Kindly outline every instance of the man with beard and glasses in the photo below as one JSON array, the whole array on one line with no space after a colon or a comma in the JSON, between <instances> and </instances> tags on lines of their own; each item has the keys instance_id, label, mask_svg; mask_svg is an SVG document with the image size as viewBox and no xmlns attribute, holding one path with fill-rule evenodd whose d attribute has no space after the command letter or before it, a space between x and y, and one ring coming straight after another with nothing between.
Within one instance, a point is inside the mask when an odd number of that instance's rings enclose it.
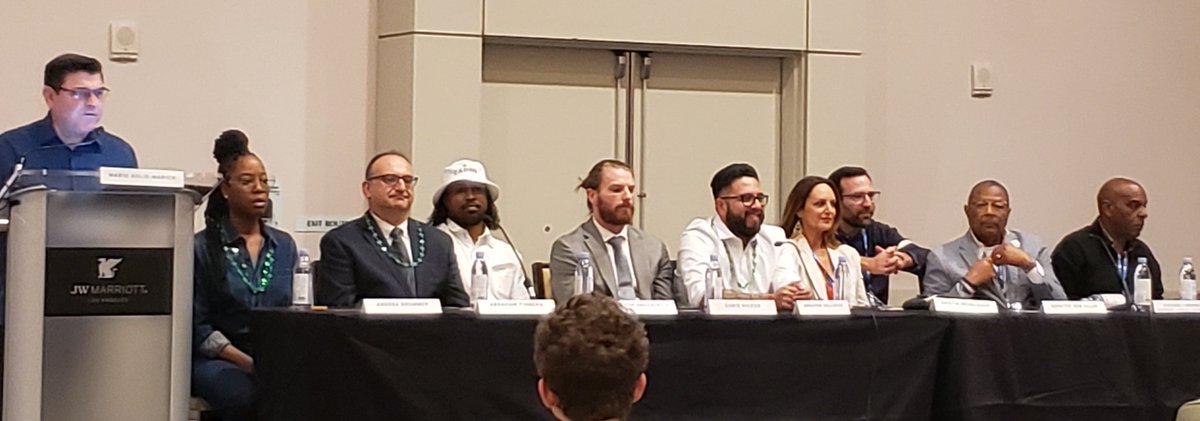
<instances>
[{"instance_id":1,"label":"man with beard and glasses","mask_svg":"<svg viewBox=\"0 0 1200 421\"><path fill-rule=\"evenodd\" d=\"M784 241L788 238L778 226L764 224L764 210L769 197L762 192L756 170L746 163L735 163L722 168L713 177L710 184L717 216L706 218L697 218L690 222L682 234L678 268L690 306L700 307L706 290L705 278L712 256L717 256L724 284L724 299L773 299L779 309L789 309L802 291L794 279L785 279L785 270L780 267L775 243Z\"/></svg>"},{"instance_id":2,"label":"man with beard and glasses","mask_svg":"<svg viewBox=\"0 0 1200 421\"><path fill-rule=\"evenodd\" d=\"M1065 294L1052 269L1050 253L1045 244L1035 235L1007 229L1007 223L1010 212L1008 190L995 180L985 180L976 184L971 190L964 208L970 227L966 234L931 251L928 256L924 294L963 298L976 298L993 300L1006 307L1015 310L1040 305L1040 301L1047 299L1065 299Z\"/></svg>"},{"instance_id":3,"label":"man with beard and glasses","mask_svg":"<svg viewBox=\"0 0 1200 421\"><path fill-rule=\"evenodd\" d=\"M460 278L466 291L472 291L472 268L478 252L483 252L488 275L487 299L530 299L520 259L511 245L493 235L499 224L499 214L495 203L500 193L499 187L487 178L485 169L480 162L464 159L452 163L443 170L443 184L433 194L434 209L429 218L429 223L449 235L454 244Z\"/></svg>"},{"instance_id":4,"label":"man with beard and glasses","mask_svg":"<svg viewBox=\"0 0 1200 421\"><path fill-rule=\"evenodd\" d=\"M362 217L349 221L325 234L320 241L321 259L316 282L317 304L343 307L357 305L363 298L438 298L444 307L467 307L470 303L460 280L452 241L443 231L409 217L418 178L413 174L412 163L400 152L388 151L376 155L368 163L361 189L369 207Z\"/></svg>"},{"instance_id":5,"label":"man with beard and glasses","mask_svg":"<svg viewBox=\"0 0 1200 421\"><path fill-rule=\"evenodd\" d=\"M1148 200L1144 187L1134 180L1117 177L1104 182L1097 196L1098 215L1093 223L1064 237L1053 252L1054 271L1060 279L1068 297L1078 299L1097 294L1114 293L1132 296L1134 271L1139 257L1145 257L1152 274L1153 299L1162 299L1163 289L1160 266L1147 244L1138 238L1148 217L1147 208Z\"/></svg>"},{"instance_id":6,"label":"man with beard and glasses","mask_svg":"<svg viewBox=\"0 0 1200 421\"><path fill-rule=\"evenodd\" d=\"M836 237L841 242L852 247L862 256L861 265L866 286L882 303L887 303L889 294L889 276L902 270L916 275L919 279L924 276L926 256L929 251L902 236L896 228L873 219L877 199L881 193L873 188L872 179L865 169L860 167L844 166L834 171L829 178L841 191L841 221Z\"/></svg>"},{"instance_id":7,"label":"man with beard and glasses","mask_svg":"<svg viewBox=\"0 0 1200 421\"><path fill-rule=\"evenodd\" d=\"M623 300L646 299L672 299L673 274L668 253L663 242L630 225L634 212L633 198L636 185L632 170L626 163L614 160L603 160L594 165L577 189L585 189L590 218L572 231L558 238L552 246L550 263L553 299L560 305L575 294L575 271L580 253L589 256L595 268L594 289L596 293Z\"/></svg>"}]
</instances>

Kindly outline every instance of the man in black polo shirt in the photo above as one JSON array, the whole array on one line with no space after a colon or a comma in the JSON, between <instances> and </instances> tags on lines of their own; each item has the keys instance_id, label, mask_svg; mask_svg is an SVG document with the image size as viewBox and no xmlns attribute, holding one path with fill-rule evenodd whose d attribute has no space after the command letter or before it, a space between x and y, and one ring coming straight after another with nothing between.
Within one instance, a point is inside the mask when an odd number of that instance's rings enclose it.
<instances>
[{"instance_id":1,"label":"man in black polo shirt","mask_svg":"<svg viewBox=\"0 0 1200 421\"><path fill-rule=\"evenodd\" d=\"M1138 239L1147 217L1147 196L1143 187L1135 181L1118 177L1106 181L1097 195L1098 216L1092 224L1068 235L1062 239L1052 254L1053 268L1069 299L1079 299L1102 293L1116 293L1132 297L1134 271L1139 257L1146 257L1152 275L1153 299L1162 299L1163 289L1160 266L1147 244Z\"/></svg>"},{"instance_id":2,"label":"man in black polo shirt","mask_svg":"<svg viewBox=\"0 0 1200 421\"><path fill-rule=\"evenodd\" d=\"M847 166L835 170L829 178L841 190L841 219L837 235L838 240L856 249L862 257L862 269L864 273L864 281L869 291L884 303L888 301L890 275L902 270L923 278L925 271L926 256L929 250L919 246L902 236L897 229L874 219L875 201L880 192L873 189L871 177L864 168Z\"/></svg>"}]
</instances>

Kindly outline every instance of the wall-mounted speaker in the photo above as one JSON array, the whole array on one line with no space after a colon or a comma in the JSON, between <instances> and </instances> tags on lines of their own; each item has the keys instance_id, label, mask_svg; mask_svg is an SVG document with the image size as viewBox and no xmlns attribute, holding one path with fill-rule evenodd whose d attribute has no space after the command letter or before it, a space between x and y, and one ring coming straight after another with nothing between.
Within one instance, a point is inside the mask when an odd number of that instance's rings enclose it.
<instances>
[{"instance_id":1,"label":"wall-mounted speaker","mask_svg":"<svg viewBox=\"0 0 1200 421\"><path fill-rule=\"evenodd\" d=\"M109 29L109 43L110 51L109 60L116 62L137 62L140 46L140 35L135 22L111 22Z\"/></svg>"}]
</instances>

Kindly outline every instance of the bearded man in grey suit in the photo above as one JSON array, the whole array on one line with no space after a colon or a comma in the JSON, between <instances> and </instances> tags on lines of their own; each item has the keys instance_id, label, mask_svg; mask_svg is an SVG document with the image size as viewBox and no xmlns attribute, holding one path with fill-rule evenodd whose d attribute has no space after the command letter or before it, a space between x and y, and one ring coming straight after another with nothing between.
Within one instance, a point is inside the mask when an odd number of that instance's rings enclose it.
<instances>
[{"instance_id":1,"label":"bearded man in grey suit","mask_svg":"<svg viewBox=\"0 0 1200 421\"><path fill-rule=\"evenodd\" d=\"M1007 230L1007 223L1010 212L1008 190L994 179L978 182L972 189L964 208L970 228L966 234L931 251L928 256L924 294L963 298L991 299L1010 309L1020 309L1038 305L1045 299L1066 299L1065 292L1052 271L1051 252L1037 236L1015 230Z\"/></svg>"},{"instance_id":2,"label":"bearded man in grey suit","mask_svg":"<svg viewBox=\"0 0 1200 421\"><path fill-rule=\"evenodd\" d=\"M594 292L622 300L647 299L672 299L673 270L667 250L663 242L630 225L634 212L633 198L636 185L631 167L621 161L604 160L595 164L577 188L585 190L590 217L577 228L557 239L552 246L550 266L553 298L559 304L566 302L575 293L575 271L580 253L589 256L594 266Z\"/></svg>"}]
</instances>

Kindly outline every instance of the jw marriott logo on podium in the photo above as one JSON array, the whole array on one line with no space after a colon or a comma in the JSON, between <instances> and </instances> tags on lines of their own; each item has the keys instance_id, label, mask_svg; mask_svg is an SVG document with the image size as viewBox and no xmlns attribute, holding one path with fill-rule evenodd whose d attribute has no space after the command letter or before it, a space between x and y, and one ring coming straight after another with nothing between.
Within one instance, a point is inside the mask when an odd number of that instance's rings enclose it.
<instances>
[{"instance_id":1,"label":"jw marriott logo on podium","mask_svg":"<svg viewBox=\"0 0 1200 421\"><path fill-rule=\"evenodd\" d=\"M98 263L97 270L97 278L103 280L116 278L117 266L125 259L121 258L97 258Z\"/></svg>"}]
</instances>

